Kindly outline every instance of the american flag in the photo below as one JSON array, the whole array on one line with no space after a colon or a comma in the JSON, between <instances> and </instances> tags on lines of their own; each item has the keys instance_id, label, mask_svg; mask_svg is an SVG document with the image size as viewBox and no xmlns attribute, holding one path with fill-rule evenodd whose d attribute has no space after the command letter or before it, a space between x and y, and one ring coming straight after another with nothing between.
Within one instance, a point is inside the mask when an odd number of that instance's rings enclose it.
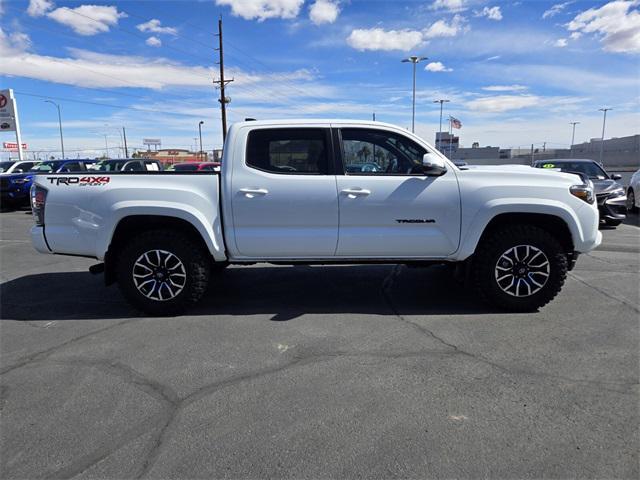
<instances>
[{"instance_id":1,"label":"american flag","mask_svg":"<svg viewBox=\"0 0 640 480\"><path fill-rule=\"evenodd\" d=\"M450 120L452 128L459 129L463 128L462 127L462 124L460 120L459 120L454 117L450 117Z\"/></svg>"}]
</instances>

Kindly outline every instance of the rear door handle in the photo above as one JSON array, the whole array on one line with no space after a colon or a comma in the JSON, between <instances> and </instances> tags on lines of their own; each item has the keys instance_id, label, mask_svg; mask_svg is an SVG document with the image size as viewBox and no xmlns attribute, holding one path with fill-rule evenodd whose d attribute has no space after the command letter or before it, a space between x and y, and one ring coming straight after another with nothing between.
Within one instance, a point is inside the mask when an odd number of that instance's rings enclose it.
<instances>
[{"instance_id":1,"label":"rear door handle","mask_svg":"<svg viewBox=\"0 0 640 480\"><path fill-rule=\"evenodd\" d=\"M258 195L266 195L268 194L268 190L263 188L241 188L239 191L249 198L253 198Z\"/></svg>"},{"instance_id":2,"label":"rear door handle","mask_svg":"<svg viewBox=\"0 0 640 480\"><path fill-rule=\"evenodd\" d=\"M341 190L341 193L345 194L350 198L355 198L359 196L367 196L371 194L371 191L366 189L357 189L353 188L355 189L345 189Z\"/></svg>"}]
</instances>

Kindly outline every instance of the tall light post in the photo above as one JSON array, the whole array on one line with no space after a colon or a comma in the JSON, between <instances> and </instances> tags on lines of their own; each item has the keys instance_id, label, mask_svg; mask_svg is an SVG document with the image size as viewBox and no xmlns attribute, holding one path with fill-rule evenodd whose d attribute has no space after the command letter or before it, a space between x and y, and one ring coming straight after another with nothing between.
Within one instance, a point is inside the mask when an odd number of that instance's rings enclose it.
<instances>
[{"instance_id":1,"label":"tall light post","mask_svg":"<svg viewBox=\"0 0 640 480\"><path fill-rule=\"evenodd\" d=\"M612 108L602 108L598 110L603 112L603 122L601 139L600 150L599 160L600 164L603 164L603 152L604 140L605 130L607 111L612 110Z\"/></svg>"},{"instance_id":2,"label":"tall light post","mask_svg":"<svg viewBox=\"0 0 640 480\"><path fill-rule=\"evenodd\" d=\"M416 84L416 66L420 61L428 59L426 57L414 56L409 57L402 60L403 63L413 63L413 86L412 109L412 133L416 132L415 131L415 106Z\"/></svg>"},{"instance_id":3,"label":"tall light post","mask_svg":"<svg viewBox=\"0 0 640 480\"><path fill-rule=\"evenodd\" d=\"M571 122L568 124L572 125L572 137L570 147L570 155L571 159L573 155L573 146L575 139L575 133L576 125L581 123L579 122Z\"/></svg>"},{"instance_id":4,"label":"tall light post","mask_svg":"<svg viewBox=\"0 0 640 480\"><path fill-rule=\"evenodd\" d=\"M50 103L54 105L57 109L58 113L60 138L61 148L62 159L66 158L65 157L63 138L62 126L61 117L61 112L59 104L50 100L45 100L45 103Z\"/></svg>"},{"instance_id":5,"label":"tall light post","mask_svg":"<svg viewBox=\"0 0 640 480\"><path fill-rule=\"evenodd\" d=\"M440 112L439 129L438 134L436 137L436 145L438 148L438 146L441 141L442 126L443 104L446 103L450 102L450 100L444 99L440 99L438 100L434 100L433 103L439 103L440 105Z\"/></svg>"},{"instance_id":6,"label":"tall light post","mask_svg":"<svg viewBox=\"0 0 640 480\"><path fill-rule=\"evenodd\" d=\"M204 123L204 121L200 121L198 125L199 133L199 140L200 146L199 157L201 161L202 159L203 148L202 143L202 133L201 128Z\"/></svg>"}]
</instances>

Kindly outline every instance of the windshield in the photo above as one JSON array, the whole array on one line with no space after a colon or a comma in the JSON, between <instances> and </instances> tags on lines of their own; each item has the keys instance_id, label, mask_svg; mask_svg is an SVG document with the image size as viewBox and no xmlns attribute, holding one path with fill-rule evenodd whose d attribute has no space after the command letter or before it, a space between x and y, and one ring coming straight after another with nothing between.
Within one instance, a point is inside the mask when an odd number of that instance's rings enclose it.
<instances>
[{"instance_id":1,"label":"windshield","mask_svg":"<svg viewBox=\"0 0 640 480\"><path fill-rule=\"evenodd\" d=\"M120 171L126 162L127 161L101 161L89 167L93 170L102 171Z\"/></svg>"},{"instance_id":2,"label":"windshield","mask_svg":"<svg viewBox=\"0 0 640 480\"><path fill-rule=\"evenodd\" d=\"M0 173L6 172L17 162L13 161L4 161L0 162Z\"/></svg>"},{"instance_id":3,"label":"windshield","mask_svg":"<svg viewBox=\"0 0 640 480\"><path fill-rule=\"evenodd\" d=\"M198 170L198 165L196 164L176 164L172 165L172 170L177 171L194 171Z\"/></svg>"},{"instance_id":4,"label":"windshield","mask_svg":"<svg viewBox=\"0 0 640 480\"><path fill-rule=\"evenodd\" d=\"M30 171L37 172L54 172L62 165L63 161L46 161L38 164L32 167Z\"/></svg>"},{"instance_id":5,"label":"windshield","mask_svg":"<svg viewBox=\"0 0 640 480\"><path fill-rule=\"evenodd\" d=\"M537 165L538 168L549 169L558 169L563 172L577 172L585 174L591 179L605 179L609 177L604 170L596 163L588 162L565 162L549 161Z\"/></svg>"}]
</instances>

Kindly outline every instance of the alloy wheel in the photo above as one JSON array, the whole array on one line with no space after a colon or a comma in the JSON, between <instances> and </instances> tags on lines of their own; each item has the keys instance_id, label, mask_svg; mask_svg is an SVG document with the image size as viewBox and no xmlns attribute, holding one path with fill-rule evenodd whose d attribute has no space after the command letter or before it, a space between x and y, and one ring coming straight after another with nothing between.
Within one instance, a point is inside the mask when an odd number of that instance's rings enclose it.
<instances>
[{"instance_id":1,"label":"alloy wheel","mask_svg":"<svg viewBox=\"0 0 640 480\"><path fill-rule=\"evenodd\" d=\"M184 288L186 284L186 270L181 260L174 254L165 250L149 250L141 255L134 264L132 271L134 284L139 292L147 298L158 301L166 301L175 298Z\"/></svg>"},{"instance_id":2,"label":"alloy wheel","mask_svg":"<svg viewBox=\"0 0 640 480\"><path fill-rule=\"evenodd\" d=\"M517 297L527 297L536 293L542 289L547 282L550 274L550 263L547 257L543 251L536 247L531 245L518 245L510 248L501 255L498 260L495 267L495 278L497 283L501 290L510 295Z\"/></svg>"}]
</instances>

